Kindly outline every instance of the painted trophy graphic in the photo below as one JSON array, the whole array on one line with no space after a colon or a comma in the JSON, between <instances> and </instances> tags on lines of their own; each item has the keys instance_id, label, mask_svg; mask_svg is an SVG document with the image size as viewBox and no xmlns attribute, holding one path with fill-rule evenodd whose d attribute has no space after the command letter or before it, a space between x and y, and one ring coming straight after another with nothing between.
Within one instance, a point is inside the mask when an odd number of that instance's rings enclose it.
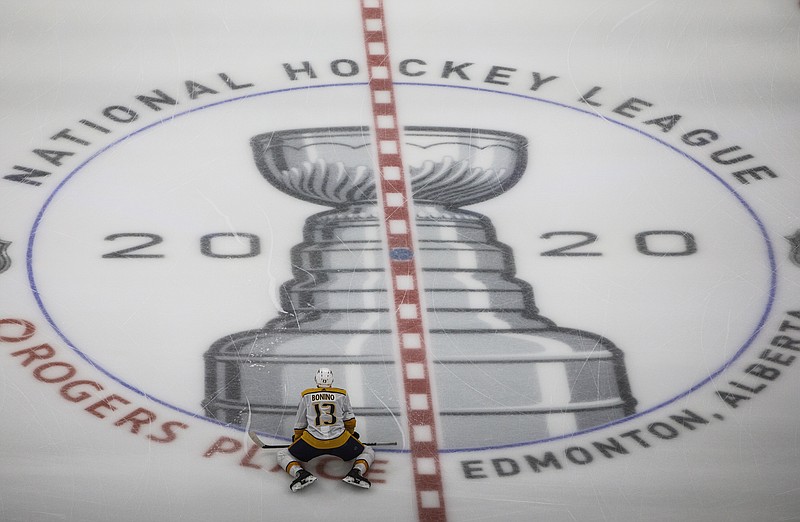
<instances>
[{"instance_id":1,"label":"painted trophy graphic","mask_svg":"<svg viewBox=\"0 0 800 522\"><path fill-rule=\"evenodd\" d=\"M498 241L489 218L461 207L497 197L514 186L527 167L527 140L520 135L490 130L437 127L404 127L404 150L414 201L419 264L427 312L428 345L442 448L450 449L484 447L532 441L595 427L632 414L636 404L628 383L622 352L610 341L593 333L559 327L538 313L530 284L516 278L512 249ZM281 286L283 311L262 328L227 335L213 344L206 354L205 412L213 418L278 437L291 435L298 398L319 365L332 368L339 382L348 389L361 432L372 440L405 440L404 399L392 337L392 309L377 197L370 131L366 126L275 131L253 137L251 144L259 171L274 187L297 198L333 208L307 218L302 241L290 254L294 278Z\"/></svg>"}]
</instances>

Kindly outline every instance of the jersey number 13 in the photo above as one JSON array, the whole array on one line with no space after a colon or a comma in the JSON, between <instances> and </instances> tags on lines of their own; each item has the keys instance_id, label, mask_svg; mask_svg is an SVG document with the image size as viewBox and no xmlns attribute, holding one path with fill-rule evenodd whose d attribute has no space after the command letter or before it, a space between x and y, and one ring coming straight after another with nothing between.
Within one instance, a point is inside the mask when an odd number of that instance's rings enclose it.
<instances>
[{"instance_id":1,"label":"jersey number 13","mask_svg":"<svg viewBox=\"0 0 800 522\"><path fill-rule=\"evenodd\" d=\"M316 414L315 423L316 426L327 425L331 425L336 423L337 419L335 415L335 403L315 403L314 406Z\"/></svg>"}]
</instances>

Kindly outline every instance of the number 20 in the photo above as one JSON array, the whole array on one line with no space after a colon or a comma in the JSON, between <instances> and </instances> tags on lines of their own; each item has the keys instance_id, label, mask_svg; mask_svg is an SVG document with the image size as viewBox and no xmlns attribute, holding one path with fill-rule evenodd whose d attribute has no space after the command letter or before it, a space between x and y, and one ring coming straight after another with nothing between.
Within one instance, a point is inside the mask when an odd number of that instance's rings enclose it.
<instances>
[{"instance_id":1,"label":"number 20","mask_svg":"<svg viewBox=\"0 0 800 522\"><path fill-rule=\"evenodd\" d=\"M634 238L637 251L643 255L664 257L669 256L684 256L691 255L697 252L697 244L693 235L689 232L672 230L653 230L637 233ZM586 257L603 255L603 253L583 250L577 250L597 241L598 235L589 232L579 231L561 231L557 232L548 232L542 235L541 239L548 239L558 236L576 236L584 238L579 241L550 250L541 253L541 256L581 256ZM678 236L683 242L682 250L660 251L655 251L650 248L648 241L649 236Z\"/></svg>"},{"instance_id":2,"label":"number 20","mask_svg":"<svg viewBox=\"0 0 800 522\"><path fill-rule=\"evenodd\" d=\"M205 257L232 259L232 258L248 258L257 256L261 253L260 238L254 234L238 232L228 232L204 235L200 240L200 251ZM106 236L105 241L114 241L119 239L136 238L146 238L147 241L131 245L125 248L102 255L103 258L163 258L165 254L155 253L144 253L138 252L163 243L163 237L157 234L147 233L118 233ZM217 253L214 249L214 241L218 239L224 241L224 237L231 239L238 243L245 244L246 251L234 254L230 253Z\"/></svg>"},{"instance_id":3,"label":"number 20","mask_svg":"<svg viewBox=\"0 0 800 522\"><path fill-rule=\"evenodd\" d=\"M675 230L651 230L638 233L634 236L635 245L638 252L644 255L662 257L691 255L697 252L697 244L694 236L690 232ZM261 252L260 238L255 234L240 232L206 234L200 238L200 253L207 257L228 259L257 257ZM106 236L105 241L128 240L128 247L104 254L102 258L126 258L131 259L162 258L166 256L153 247L164 243L164 238L158 234L138 232L134 233L119 233ZM579 240L541 253L541 256L587 257L602 256L601 252L592 251L584 248L598 241L598 235L590 232L582 231L554 231L541 234L542 239L556 238L561 236L579 238ZM654 236L673 236L682 241L683 245L672 245L667 249L653 249L648 240ZM238 253L221 253L227 243L228 249L233 245Z\"/></svg>"}]
</instances>

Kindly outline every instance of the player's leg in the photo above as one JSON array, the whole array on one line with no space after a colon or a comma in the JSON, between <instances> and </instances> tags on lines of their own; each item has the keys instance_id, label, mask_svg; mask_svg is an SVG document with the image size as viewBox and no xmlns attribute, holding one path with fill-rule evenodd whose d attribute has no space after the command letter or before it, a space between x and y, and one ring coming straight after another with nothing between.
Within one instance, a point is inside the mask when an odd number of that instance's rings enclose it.
<instances>
[{"instance_id":1,"label":"player's leg","mask_svg":"<svg viewBox=\"0 0 800 522\"><path fill-rule=\"evenodd\" d=\"M344 482L363 488L371 488L371 482L363 476L369 469L373 462L375 457L374 450L370 447L364 446L362 453L358 455L354 463L353 467L343 479Z\"/></svg>"},{"instance_id":2,"label":"player's leg","mask_svg":"<svg viewBox=\"0 0 800 522\"><path fill-rule=\"evenodd\" d=\"M295 458L287 449L280 449L276 455L276 459L279 465L290 475L294 477L298 474L299 470L303 469L300 461Z\"/></svg>"},{"instance_id":3,"label":"player's leg","mask_svg":"<svg viewBox=\"0 0 800 522\"><path fill-rule=\"evenodd\" d=\"M363 476L367 472L374 461L375 454L373 449L360 443L357 438L351 436L346 443L331 453L347 461L355 459L353 467L343 479L347 483L364 488L372 487L370 481Z\"/></svg>"},{"instance_id":4,"label":"player's leg","mask_svg":"<svg viewBox=\"0 0 800 522\"><path fill-rule=\"evenodd\" d=\"M282 449L277 452L276 457L279 464L294 479L290 485L291 491L298 491L302 489L316 481L316 477L302 467L302 462L306 462L312 458L309 454L309 449L314 450L303 441L298 441L287 449Z\"/></svg>"}]
</instances>

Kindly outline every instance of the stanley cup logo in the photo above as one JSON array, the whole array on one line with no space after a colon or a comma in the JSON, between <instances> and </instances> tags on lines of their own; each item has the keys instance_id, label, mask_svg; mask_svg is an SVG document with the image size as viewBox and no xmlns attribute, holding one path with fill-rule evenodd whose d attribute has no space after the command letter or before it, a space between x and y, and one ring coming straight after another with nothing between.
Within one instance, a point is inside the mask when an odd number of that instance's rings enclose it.
<instances>
[{"instance_id":1,"label":"stanley cup logo","mask_svg":"<svg viewBox=\"0 0 800 522\"><path fill-rule=\"evenodd\" d=\"M491 199L512 188L526 169L527 140L517 134L477 129L406 127L404 151L413 193L421 271L442 447L454 449L499 445L530 441L598 426L632 414L636 402L630 392L621 351L609 341L592 333L559 327L538 314L530 285L515 278L512 249L497 241L489 218L459 207ZM282 286L283 313L262 328L229 335L215 342L206 354L206 413L213 418L283 437L291 433L299 395L319 366L330 367L350 392L360 431L372 439L398 440L404 434L402 382L398 382L391 328L392 306L387 279L369 129L363 126L282 131L257 136L251 140L256 162L263 176L279 190L304 200L334 208L307 218L302 242L292 250L293 279Z\"/></svg>"}]
</instances>

